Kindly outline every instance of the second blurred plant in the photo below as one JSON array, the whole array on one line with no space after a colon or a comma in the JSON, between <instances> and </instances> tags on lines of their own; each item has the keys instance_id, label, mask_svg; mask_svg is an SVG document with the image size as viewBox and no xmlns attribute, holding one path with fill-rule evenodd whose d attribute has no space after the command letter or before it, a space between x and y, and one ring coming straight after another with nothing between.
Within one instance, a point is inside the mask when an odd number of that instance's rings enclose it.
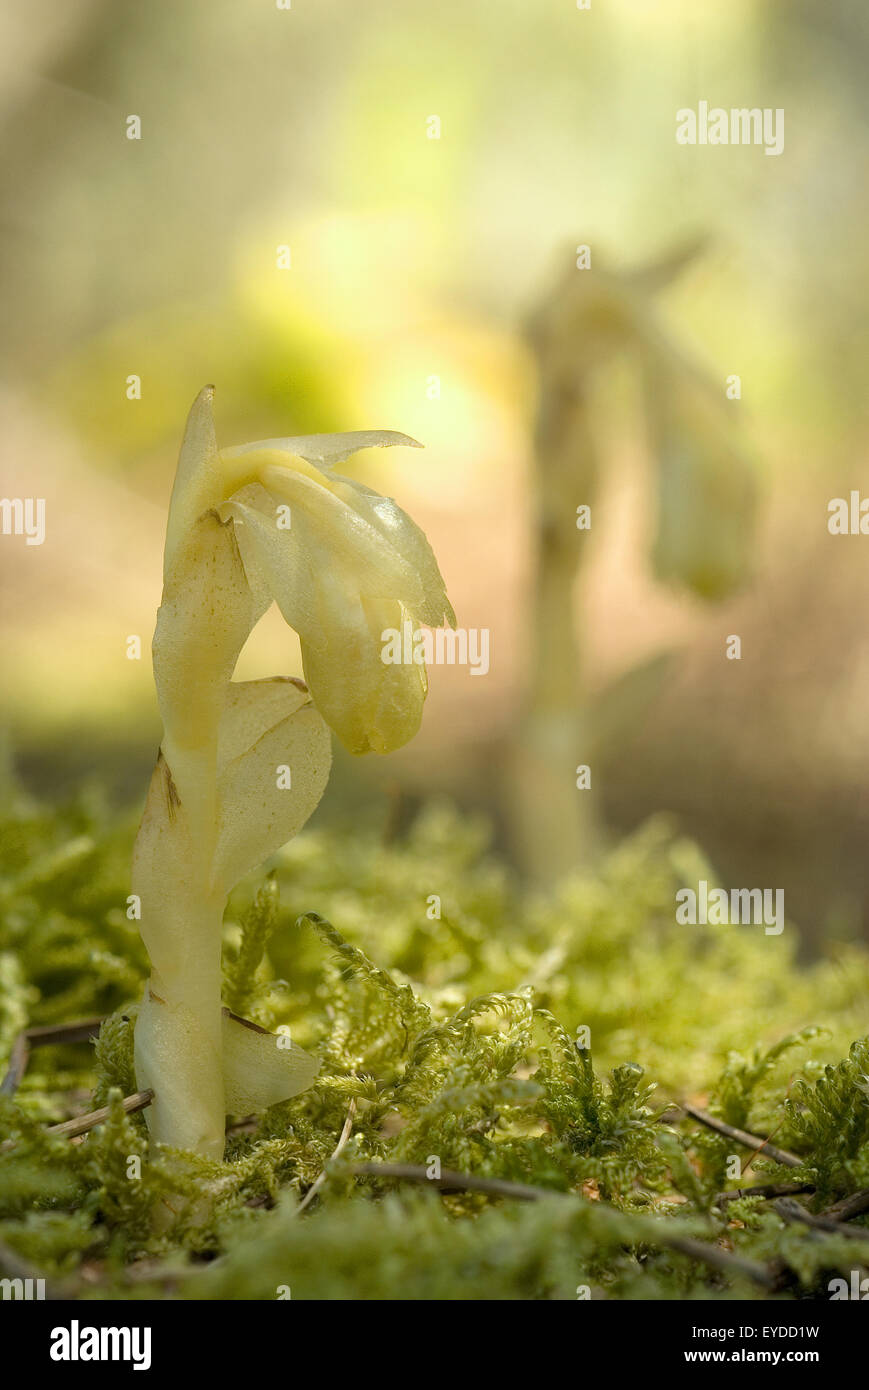
<instances>
[{"instance_id":1,"label":"second blurred plant","mask_svg":"<svg viewBox=\"0 0 869 1390\"><path fill-rule=\"evenodd\" d=\"M508 763L507 817L517 858L526 872L546 882L592 858L600 838L593 789L578 788L577 768L588 764L593 739L582 689L582 654L574 634L573 589L585 559L587 534L577 522L578 507L591 508L597 496L602 463L598 448L601 380L625 360L641 383L647 434L656 477L657 518L651 558L654 575L707 600L723 599L748 579L756 503L754 471L736 436L722 387L710 381L661 324L653 299L697 254L694 245L639 270L617 273L578 259L571 263L531 316L526 329L540 375L536 430L536 583L533 602L534 647L526 704L517 726Z\"/></svg>"}]
</instances>

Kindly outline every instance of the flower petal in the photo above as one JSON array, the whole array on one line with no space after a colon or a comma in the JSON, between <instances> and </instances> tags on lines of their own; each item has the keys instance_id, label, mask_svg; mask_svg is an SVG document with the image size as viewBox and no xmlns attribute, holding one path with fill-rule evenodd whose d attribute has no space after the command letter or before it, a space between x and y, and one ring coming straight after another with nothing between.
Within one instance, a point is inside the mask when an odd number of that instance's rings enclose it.
<instances>
[{"instance_id":1,"label":"flower petal","mask_svg":"<svg viewBox=\"0 0 869 1390\"><path fill-rule=\"evenodd\" d=\"M368 494L386 507L382 516L347 481L332 475L322 484L286 467L265 466L262 481L268 490L291 506L293 518L300 517L317 541L330 552L339 555L358 576L358 588L361 593L380 594L404 601L412 612L427 623L433 614L435 627L442 623L445 600L443 583L424 535L391 500ZM425 551L430 558L435 577L433 585ZM392 531L384 518L389 515Z\"/></svg>"},{"instance_id":2,"label":"flower petal","mask_svg":"<svg viewBox=\"0 0 869 1390\"><path fill-rule=\"evenodd\" d=\"M350 603L337 575L330 573L318 591L323 619L320 631L313 640L301 642L305 677L318 708L349 751L358 755L371 751L384 754L404 745L415 735L420 726L427 684L424 664L385 664L382 659L382 632L391 628L400 631L408 610L397 601L360 599Z\"/></svg>"},{"instance_id":3,"label":"flower petal","mask_svg":"<svg viewBox=\"0 0 869 1390\"><path fill-rule=\"evenodd\" d=\"M223 520L233 519L237 541L250 584L272 593L287 623L300 635L305 674L315 703L351 753L386 752L407 742L419 728L427 684L422 662L387 664L382 660L385 630L456 622L435 558L423 532L393 500L332 472L330 464L371 443L414 443L404 436L372 432L298 440L271 440L223 452L224 485L233 492L219 510ZM289 527L278 526L279 508L289 507Z\"/></svg>"},{"instance_id":4,"label":"flower petal","mask_svg":"<svg viewBox=\"0 0 869 1390\"><path fill-rule=\"evenodd\" d=\"M222 474L215 433L212 408L214 387L209 384L200 391L190 410L186 424L171 498L164 555L164 580L167 575L186 534L204 512L218 503L222 496Z\"/></svg>"},{"instance_id":5,"label":"flower petal","mask_svg":"<svg viewBox=\"0 0 869 1390\"><path fill-rule=\"evenodd\" d=\"M432 627L439 627L445 624L455 628L455 614L445 592L445 586L433 551L424 532L392 498L380 494L355 481L333 475L333 486L339 495L359 512L392 546L420 581L421 597L412 610L417 621Z\"/></svg>"},{"instance_id":6,"label":"flower petal","mask_svg":"<svg viewBox=\"0 0 869 1390\"><path fill-rule=\"evenodd\" d=\"M407 435L393 431L373 430L291 437L258 441L222 450L223 456L233 458L258 450L275 450L299 456L315 464L327 468L345 460L360 450L373 447L402 446L420 448L425 447Z\"/></svg>"},{"instance_id":7,"label":"flower petal","mask_svg":"<svg viewBox=\"0 0 869 1390\"><path fill-rule=\"evenodd\" d=\"M384 665L382 633L390 627L400 631L403 621L411 617L411 607L393 596L395 585L383 586L383 573L369 556L363 564L356 546L343 555L339 545L329 549L315 538L308 513L300 512L291 532L282 532L256 508L233 501L222 510L236 518L236 536L245 565L264 576L286 621L301 637L305 678L317 707L351 753L389 752L407 742L419 728L426 689L424 665Z\"/></svg>"},{"instance_id":8,"label":"flower petal","mask_svg":"<svg viewBox=\"0 0 869 1390\"><path fill-rule=\"evenodd\" d=\"M303 516L297 518L292 532L279 531L274 517L247 502L233 499L222 506L220 514L235 520L235 535L248 581L266 589L278 605L285 620L300 636L313 630L317 620L316 586L318 573L329 568L329 557L310 535Z\"/></svg>"}]
</instances>

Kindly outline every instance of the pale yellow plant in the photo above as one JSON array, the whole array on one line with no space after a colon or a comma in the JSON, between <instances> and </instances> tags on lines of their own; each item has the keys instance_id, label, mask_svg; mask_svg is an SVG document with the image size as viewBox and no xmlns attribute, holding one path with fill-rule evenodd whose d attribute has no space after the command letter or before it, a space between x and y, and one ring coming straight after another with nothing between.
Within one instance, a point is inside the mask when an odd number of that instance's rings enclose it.
<instances>
[{"instance_id":1,"label":"pale yellow plant","mask_svg":"<svg viewBox=\"0 0 869 1390\"><path fill-rule=\"evenodd\" d=\"M237 881L298 833L324 793L331 762L330 726L352 753L387 752L408 741L419 727L426 690L425 667L383 663L381 633L407 620L435 627L455 619L426 536L394 502L334 473L333 466L361 448L416 443L396 432L367 432L267 440L219 452L212 417L213 388L205 387L190 410L166 527L163 594L153 642L154 674L164 734L134 852L132 887L141 904L141 932L153 968L134 1031L137 1085L155 1092L147 1117L154 1140L221 1159L226 1113L254 1114L309 1087L318 1066L301 1048L229 1014L221 1005L221 935L227 896ZM274 599L301 640L305 681L281 677L242 683L232 681L237 659L252 629Z\"/></svg>"}]
</instances>

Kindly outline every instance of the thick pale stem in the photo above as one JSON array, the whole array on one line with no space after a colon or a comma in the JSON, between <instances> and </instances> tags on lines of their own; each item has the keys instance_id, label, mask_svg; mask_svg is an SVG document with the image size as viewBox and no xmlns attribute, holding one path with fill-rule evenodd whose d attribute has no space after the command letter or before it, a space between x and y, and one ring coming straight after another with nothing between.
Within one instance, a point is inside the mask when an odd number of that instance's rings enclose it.
<instances>
[{"instance_id":1,"label":"thick pale stem","mask_svg":"<svg viewBox=\"0 0 869 1390\"><path fill-rule=\"evenodd\" d=\"M221 1026L221 932L226 896L213 893L209 884L214 834L202 812L214 799L214 778L199 778L199 796L182 799L166 760L160 758L135 852L133 884L143 903L142 934L152 962L152 973L138 1017L135 1034L136 1083L156 1093L147 1120L154 1140L220 1160L224 1146L225 1108Z\"/></svg>"},{"instance_id":2,"label":"thick pale stem","mask_svg":"<svg viewBox=\"0 0 869 1390\"><path fill-rule=\"evenodd\" d=\"M597 836L590 792L576 787L575 768L589 761L588 731L581 694L581 663L573 616L574 587L583 552L582 537L576 527L576 504L592 502L596 488L596 460L584 386L574 380L568 389L558 389L558 382L545 379L537 442L539 459L538 480L537 572L533 611L535 648L530 691L507 767L508 804L516 855L524 870L547 884L593 858Z\"/></svg>"},{"instance_id":3,"label":"thick pale stem","mask_svg":"<svg viewBox=\"0 0 869 1390\"><path fill-rule=\"evenodd\" d=\"M183 971L174 970L168 980L155 970L149 982L136 1025L136 1083L154 1090L155 1097L149 1112L149 1127L154 1140L174 1147L189 1149L219 1161L223 1155L225 1136L225 1112L221 1006L220 935L224 904L222 900L199 907L197 924L191 934L189 917L186 925L190 950Z\"/></svg>"},{"instance_id":4,"label":"thick pale stem","mask_svg":"<svg viewBox=\"0 0 869 1390\"><path fill-rule=\"evenodd\" d=\"M135 1038L137 1083L156 1092L147 1120L153 1137L161 1142L218 1159L223 1155L225 1116L221 1007L221 935L226 893L212 886L218 831L218 751L220 720L237 656L257 616L230 525L223 525L213 511L199 518L177 550L166 580L154 638L154 668L165 733L134 855L133 889L141 899L141 931L152 965L152 975L137 1022Z\"/></svg>"}]
</instances>

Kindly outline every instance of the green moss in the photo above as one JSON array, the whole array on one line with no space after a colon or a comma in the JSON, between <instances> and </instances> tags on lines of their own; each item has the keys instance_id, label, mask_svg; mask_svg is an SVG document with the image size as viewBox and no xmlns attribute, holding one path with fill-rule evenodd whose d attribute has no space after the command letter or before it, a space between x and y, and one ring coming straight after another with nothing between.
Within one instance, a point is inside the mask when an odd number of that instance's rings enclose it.
<instances>
[{"instance_id":1,"label":"green moss","mask_svg":"<svg viewBox=\"0 0 869 1390\"><path fill-rule=\"evenodd\" d=\"M235 894L226 925L226 1004L268 1026L282 1027L322 1060L316 1087L255 1121L232 1117L225 1165L167 1151L150 1155L142 1114L125 1115L120 1099L133 1091L132 1022L147 966L134 922L126 917L132 821L111 822L97 804L83 802L53 813L21 802L5 818L0 869L0 1065L20 1028L106 1015L97 1043L34 1048L22 1086L1 1100L0 1246L78 1296L238 1298L326 1298L575 1298L581 1285L606 1298L764 1297L757 1271L776 1270L784 1295L825 1294L827 1278L869 1259L869 1244L791 1224L766 1200L715 1201L720 1190L763 1181L805 1181L817 1189L799 1199L811 1211L869 1183L869 954L851 945L806 968L795 964L790 930L773 938L751 927L693 928L674 924L676 888L714 874L695 848L657 821L619 848L593 876L564 880L547 898L524 891L488 852L484 828L444 807L428 807L401 845L382 845L371 833L325 830L300 836L278 857L267 881ZM685 1097L801 1156L802 1168L785 1171L761 1156L739 1180L728 1177L734 1142L680 1119L670 1102ZM359 1169L377 1163L460 1173L536 1189L529 1202L487 1191L432 1191L430 1185ZM80 1142L48 1135L44 1126L105 1103L110 1118ZM322 1175L317 1195L300 1213L299 1200ZM339 1157L331 1158L349 1116L351 1133ZM682 1241L701 1241L705 1259Z\"/></svg>"}]
</instances>

